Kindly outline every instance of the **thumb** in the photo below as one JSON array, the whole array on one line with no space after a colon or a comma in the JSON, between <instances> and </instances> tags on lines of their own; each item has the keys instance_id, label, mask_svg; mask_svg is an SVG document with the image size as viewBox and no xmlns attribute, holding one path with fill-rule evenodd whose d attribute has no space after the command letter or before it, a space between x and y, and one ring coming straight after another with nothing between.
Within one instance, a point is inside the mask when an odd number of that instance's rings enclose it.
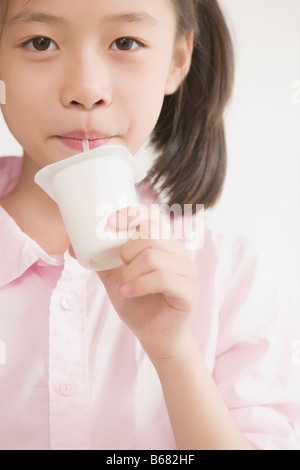
<instances>
[{"instance_id":1,"label":"thumb","mask_svg":"<svg viewBox=\"0 0 300 470\"><path fill-rule=\"evenodd\" d=\"M119 303L118 294L121 283L121 278L124 267L117 268L103 271L98 271L96 272L105 289L107 294L115 308L118 312L118 301Z\"/></svg>"},{"instance_id":2,"label":"thumb","mask_svg":"<svg viewBox=\"0 0 300 470\"><path fill-rule=\"evenodd\" d=\"M110 270L97 271L97 274L99 278L106 288L107 287L113 285L111 284L116 285L120 280L120 276L124 269L124 267L117 267L119 268L109 269Z\"/></svg>"},{"instance_id":3,"label":"thumb","mask_svg":"<svg viewBox=\"0 0 300 470\"><path fill-rule=\"evenodd\" d=\"M96 271L97 274L99 278L107 290L109 289L110 290L120 282L120 278L122 271L123 273L124 268L122 265L121 267L107 270L100 271ZM68 251L71 257L75 259L77 259L73 248L71 244Z\"/></svg>"}]
</instances>

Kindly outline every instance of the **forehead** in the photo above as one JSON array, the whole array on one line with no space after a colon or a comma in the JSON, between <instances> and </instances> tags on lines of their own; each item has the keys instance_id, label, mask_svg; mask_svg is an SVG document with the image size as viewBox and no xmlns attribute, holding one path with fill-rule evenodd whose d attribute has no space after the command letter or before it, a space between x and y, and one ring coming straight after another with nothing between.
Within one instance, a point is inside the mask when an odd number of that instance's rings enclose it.
<instances>
[{"instance_id":1,"label":"forehead","mask_svg":"<svg viewBox=\"0 0 300 470\"><path fill-rule=\"evenodd\" d=\"M39 11L62 11L66 16L74 10L77 11L84 8L85 12L83 19L108 10L108 6L112 11L121 12L129 11L140 12L140 18L146 21L151 22L151 11L158 19L167 13L176 16L173 0L85 0L6 0L6 4L8 7L8 21L15 20L28 20L31 13L35 13ZM0 9L1 4L4 0L0 0Z\"/></svg>"}]
</instances>

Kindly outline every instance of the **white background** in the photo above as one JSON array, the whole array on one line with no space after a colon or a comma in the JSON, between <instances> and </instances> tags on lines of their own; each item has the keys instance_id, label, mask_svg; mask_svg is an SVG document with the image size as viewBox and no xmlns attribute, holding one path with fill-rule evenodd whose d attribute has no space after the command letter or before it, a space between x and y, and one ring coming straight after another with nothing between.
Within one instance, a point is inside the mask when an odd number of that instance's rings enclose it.
<instances>
[{"instance_id":1,"label":"white background","mask_svg":"<svg viewBox=\"0 0 300 470\"><path fill-rule=\"evenodd\" d=\"M300 167L300 89L297 96L292 88L300 78L300 0L221 0L231 29L236 50L236 80L233 98L226 116L229 158L228 174L222 199L217 206L210 214L215 224L230 232L241 232L254 241L267 261L274 264L274 268L282 289L287 292L290 300L290 307L295 316L300 314L299 298L300 278ZM10 135L0 115L0 155L21 154L21 149Z\"/></svg>"},{"instance_id":2,"label":"white background","mask_svg":"<svg viewBox=\"0 0 300 470\"><path fill-rule=\"evenodd\" d=\"M297 319L300 318L300 305L299 297L300 285L300 0L223 0L222 4L229 18L236 49L236 79L233 99L227 114L227 127L229 158L228 176L222 199L214 212L215 219L234 230L241 230L255 242L268 263L272 264L278 278L280 287L289 297L291 310ZM298 92L296 96L293 87L298 80ZM297 322L300 335L300 319Z\"/></svg>"}]
</instances>

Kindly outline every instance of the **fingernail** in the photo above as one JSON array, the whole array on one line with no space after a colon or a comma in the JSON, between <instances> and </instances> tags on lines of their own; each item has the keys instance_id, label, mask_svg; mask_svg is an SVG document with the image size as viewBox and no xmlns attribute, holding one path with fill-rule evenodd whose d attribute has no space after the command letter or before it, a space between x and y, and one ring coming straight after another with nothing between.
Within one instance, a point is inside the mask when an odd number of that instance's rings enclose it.
<instances>
[{"instance_id":1,"label":"fingernail","mask_svg":"<svg viewBox=\"0 0 300 470\"><path fill-rule=\"evenodd\" d=\"M122 286L119 289L119 295L122 296L126 296L131 293L132 289L132 285L130 284L126 284Z\"/></svg>"}]
</instances>

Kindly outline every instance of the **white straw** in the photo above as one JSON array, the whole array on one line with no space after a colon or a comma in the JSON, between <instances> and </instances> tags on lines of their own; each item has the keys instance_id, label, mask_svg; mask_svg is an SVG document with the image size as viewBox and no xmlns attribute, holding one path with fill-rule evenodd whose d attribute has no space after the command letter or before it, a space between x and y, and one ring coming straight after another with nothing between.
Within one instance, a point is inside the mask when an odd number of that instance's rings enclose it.
<instances>
[{"instance_id":1,"label":"white straw","mask_svg":"<svg viewBox=\"0 0 300 470\"><path fill-rule=\"evenodd\" d=\"M82 142L83 150L84 152L88 152L90 148L89 147L89 141L85 139L83 139Z\"/></svg>"}]
</instances>

